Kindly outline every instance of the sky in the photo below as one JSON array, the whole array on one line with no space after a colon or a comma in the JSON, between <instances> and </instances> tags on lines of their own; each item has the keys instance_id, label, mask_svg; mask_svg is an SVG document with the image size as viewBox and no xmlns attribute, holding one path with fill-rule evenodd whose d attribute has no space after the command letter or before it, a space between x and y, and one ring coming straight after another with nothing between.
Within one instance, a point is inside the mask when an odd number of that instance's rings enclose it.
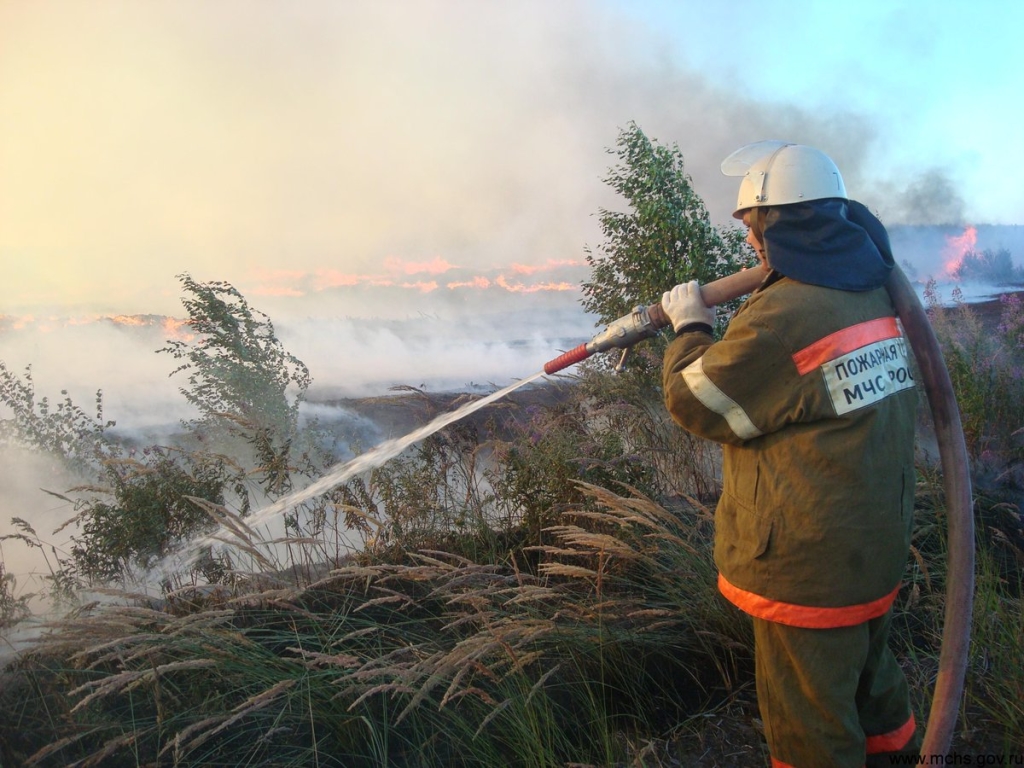
<instances>
[{"instance_id":1,"label":"sky","mask_svg":"<svg viewBox=\"0 0 1024 768\"><path fill-rule=\"evenodd\" d=\"M850 190L893 223L1024 223L1019 175L1007 163L1024 107L1012 96L1024 71L1024 51L1015 37L1024 24L1024 5L1013 0L830 3L796 0L770 12L757 2L558 0L395 0L369 1L134 0L0 0L0 256L5 264L0 306L4 315L68 312L172 313L180 309L176 273L230 281L250 296L314 298L338 286L407 285L410 293L462 281L527 287L561 283L557 266L576 261L599 237L593 214L609 201L603 180L618 131L633 120L653 139L680 147L696 186L716 219L726 223L736 181L719 177L723 156L748 141L774 137L817 145L838 161Z\"/></svg>"}]
</instances>

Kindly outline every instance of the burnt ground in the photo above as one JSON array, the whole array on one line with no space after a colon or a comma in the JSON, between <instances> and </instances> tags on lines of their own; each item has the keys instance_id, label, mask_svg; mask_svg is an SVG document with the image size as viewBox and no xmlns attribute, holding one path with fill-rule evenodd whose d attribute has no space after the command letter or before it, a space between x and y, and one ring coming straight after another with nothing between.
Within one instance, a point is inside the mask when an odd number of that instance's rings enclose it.
<instances>
[{"instance_id":1,"label":"burnt ground","mask_svg":"<svg viewBox=\"0 0 1024 768\"><path fill-rule=\"evenodd\" d=\"M452 412L469 402L490 394L499 387L468 392L433 392L411 387L396 388L388 395L358 398L354 397L338 398L311 393L308 402L312 405L328 406L329 410L320 419L320 426L330 432L341 445L346 445L356 452L385 440L403 437L438 417ZM468 429L482 444L495 440L511 439L518 425L523 425L530 417L533 410L548 408L566 400L569 391L575 385L569 377L559 377L529 384L457 421L458 429Z\"/></svg>"}]
</instances>

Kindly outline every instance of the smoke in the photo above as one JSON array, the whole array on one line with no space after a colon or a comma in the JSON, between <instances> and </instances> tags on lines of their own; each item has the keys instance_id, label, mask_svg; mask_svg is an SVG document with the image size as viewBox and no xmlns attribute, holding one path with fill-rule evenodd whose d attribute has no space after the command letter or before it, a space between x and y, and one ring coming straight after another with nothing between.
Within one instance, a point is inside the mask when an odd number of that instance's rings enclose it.
<instances>
[{"instance_id":1,"label":"smoke","mask_svg":"<svg viewBox=\"0 0 1024 768\"><path fill-rule=\"evenodd\" d=\"M618 131L633 120L655 140L680 146L696 188L716 221L730 226L736 183L719 172L721 158L749 141L778 137L819 146L838 161L852 193L894 223L950 223L963 207L936 193L933 170L909 170L894 184L879 178L873 163L884 134L872 115L768 100L746 90L741 79L695 71L682 62L669 37L612 6L577 1L500 3L428 0L423 2L263 4L146 3L85 8L73 3L52 14L7 13L3 64L10 87L0 92L6 153L0 212L0 254L17 267L5 280L4 312L20 313L72 303L112 313L175 313L173 275L188 270L198 279L224 279L244 290L281 271L372 274L391 258L489 268L579 258L584 246L598 242L595 211L619 205L602 182Z\"/></svg>"},{"instance_id":2,"label":"smoke","mask_svg":"<svg viewBox=\"0 0 1024 768\"><path fill-rule=\"evenodd\" d=\"M658 142L677 145L715 223L730 227L737 182L720 174L720 160L745 143L773 137L818 146L837 160L850 192L890 225L897 261L914 262L923 276L942 269L946 231L924 225L963 225L970 206L953 171L883 163L892 121L823 102L803 106L762 96L740 74L699 72L688 65L667 35L610 5L575 0L484 3L473 0L417 0L413 2L195 3L49 3L44 13L19 5L0 6L0 111L6 116L0 128L0 253L8 268L0 292L0 360L16 372L31 364L38 394L58 400L63 389L87 412L102 389L105 414L122 437L160 443L194 412L179 393L171 356L155 354L169 334L159 319L181 315L175 274L230 282L271 317L286 348L309 365L316 400L303 415L339 422L366 443L383 435L325 402L333 398L379 395L398 384L437 390L505 385L594 334L594 321L580 310L578 289L584 248L600 244L597 211L622 207L604 182L618 132L632 121ZM17 512L44 533L64 511L37 488L69 485L36 458L17 456L2 480L0 535ZM129 327L87 313L153 313L153 324ZM1007 247L1019 261L1024 243L1003 241L979 225L978 248Z\"/></svg>"},{"instance_id":3,"label":"smoke","mask_svg":"<svg viewBox=\"0 0 1024 768\"><path fill-rule=\"evenodd\" d=\"M57 566L57 558L66 557L70 531L55 532L75 515L73 505L45 492L62 493L81 482L81 478L71 476L58 462L31 451L8 446L0 448L0 463L5 469L0 475L0 507L3 511L0 527L0 554L6 573L15 577L16 583L13 590L15 598L31 596L30 605L38 611L48 606L50 568ZM24 524L16 525L11 521L19 518Z\"/></svg>"},{"instance_id":4,"label":"smoke","mask_svg":"<svg viewBox=\"0 0 1024 768\"><path fill-rule=\"evenodd\" d=\"M54 316L41 318L23 318L13 327L0 331L0 358L12 373L23 376L29 366L37 401L46 396L52 404L63 399L62 391L90 416L97 415L97 392L102 395L102 421L116 421L116 430L134 429L142 439L146 432L195 414L178 391L179 383L168 377L178 363L168 354L157 354L156 350L166 345L169 335L162 316L137 317L138 323L126 324L110 318Z\"/></svg>"},{"instance_id":5,"label":"smoke","mask_svg":"<svg viewBox=\"0 0 1024 768\"><path fill-rule=\"evenodd\" d=\"M408 385L436 391L460 391L499 386L539 371L544 363L595 334L594 319L585 314L565 296L562 306L547 306L522 297L519 310L456 311L445 309L399 320L352 318L310 318L280 326L280 337L299 358L316 363L310 366L315 380L312 389L319 397L326 395L353 397L380 395L395 385Z\"/></svg>"},{"instance_id":6,"label":"smoke","mask_svg":"<svg viewBox=\"0 0 1024 768\"><path fill-rule=\"evenodd\" d=\"M867 202L874 205L888 225L935 226L962 226L965 222L966 203L953 179L940 169L934 168L900 181L879 181Z\"/></svg>"}]
</instances>

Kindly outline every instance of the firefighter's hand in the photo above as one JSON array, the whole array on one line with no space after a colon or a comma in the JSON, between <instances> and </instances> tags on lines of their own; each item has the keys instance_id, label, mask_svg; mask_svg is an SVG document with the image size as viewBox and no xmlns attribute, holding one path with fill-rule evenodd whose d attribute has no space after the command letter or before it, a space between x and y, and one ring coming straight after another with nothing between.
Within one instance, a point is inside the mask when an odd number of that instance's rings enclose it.
<instances>
[{"instance_id":1,"label":"firefighter's hand","mask_svg":"<svg viewBox=\"0 0 1024 768\"><path fill-rule=\"evenodd\" d=\"M669 291L664 293L662 300L662 307L672 324L674 330L678 332L686 326L694 324L705 324L713 328L715 321L715 309L706 306L702 298L698 282L694 280L687 283L679 284Z\"/></svg>"}]
</instances>

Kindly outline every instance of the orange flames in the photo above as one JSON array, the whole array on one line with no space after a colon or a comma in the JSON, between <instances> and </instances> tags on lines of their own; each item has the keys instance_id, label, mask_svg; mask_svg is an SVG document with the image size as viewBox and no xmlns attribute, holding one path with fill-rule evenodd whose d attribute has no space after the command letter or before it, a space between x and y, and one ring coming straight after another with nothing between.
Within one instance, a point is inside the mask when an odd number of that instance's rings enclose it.
<instances>
[{"instance_id":1,"label":"orange flames","mask_svg":"<svg viewBox=\"0 0 1024 768\"><path fill-rule=\"evenodd\" d=\"M563 267L573 267L582 266L585 262L574 260L556 260L548 259L544 265L525 265L516 263L511 266L511 270L517 274L530 275L540 272Z\"/></svg>"},{"instance_id":2,"label":"orange flames","mask_svg":"<svg viewBox=\"0 0 1024 768\"><path fill-rule=\"evenodd\" d=\"M167 317L163 319L162 327L169 338L184 341L191 341L195 338L195 334L191 331L191 327L188 320Z\"/></svg>"},{"instance_id":3,"label":"orange flames","mask_svg":"<svg viewBox=\"0 0 1024 768\"><path fill-rule=\"evenodd\" d=\"M167 339L190 341L196 338L196 334L192 331L188 320L156 315L120 315L91 315L67 317L38 317L31 315L17 317L3 316L0 330L6 329L14 331L29 330L48 333L64 328L84 327L99 323L110 323L116 326L131 328L159 328Z\"/></svg>"},{"instance_id":4,"label":"orange flames","mask_svg":"<svg viewBox=\"0 0 1024 768\"><path fill-rule=\"evenodd\" d=\"M481 274L464 276L444 282L434 279L446 273L463 268L439 256L426 261L406 261L392 256L384 261L382 273L351 273L333 269L319 269L312 272L281 271L264 271L256 274L256 284L245 287L245 292L257 296L291 296L298 297L325 290L344 287L398 287L429 293L443 287L448 290L470 289L483 290L498 288L514 293L531 293L545 291L569 291L578 289L578 284L562 281L542 280L532 283L525 283L520 279L559 269L581 267L584 261L548 259L544 264L530 265L516 263L497 271L496 277ZM421 280L402 279L423 276Z\"/></svg>"},{"instance_id":5,"label":"orange flames","mask_svg":"<svg viewBox=\"0 0 1024 768\"><path fill-rule=\"evenodd\" d=\"M954 278L959 275L965 257L970 253L975 252L977 241L977 231L976 227L968 225L960 235L946 237L946 246L943 251L944 269L946 275Z\"/></svg>"},{"instance_id":6,"label":"orange flames","mask_svg":"<svg viewBox=\"0 0 1024 768\"><path fill-rule=\"evenodd\" d=\"M573 284L565 282L554 282L538 283L530 285L525 285L521 283L512 283L507 280L504 275L500 275L494 282L499 286L510 292L523 293L532 293L542 291L565 291L574 290L577 286Z\"/></svg>"},{"instance_id":7,"label":"orange flames","mask_svg":"<svg viewBox=\"0 0 1024 768\"><path fill-rule=\"evenodd\" d=\"M134 315L114 315L105 318L119 325L139 327L153 325L153 322L148 318L144 316Z\"/></svg>"},{"instance_id":8,"label":"orange flames","mask_svg":"<svg viewBox=\"0 0 1024 768\"><path fill-rule=\"evenodd\" d=\"M486 289L490 287L492 283L489 279L483 276L477 276L472 279L465 281L455 281L447 283L446 287L449 289L465 288Z\"/></svg>"},{"instance_id":9,"label":"orange flames","mask_svg":"<svg viewBox=\"0 0 1024 768\"><path fill-rule=\"evenodd\" d=\"M545 263L536 265L514 263L503 268L487 270L489 274L464 274L471 271L438 257L425 261L406 261L392 256L385 260L379 273L351 273L329 268L309 272L296 270L265 270L254 273L251 284L242 286L243 292L253 296L298 298L329 289L346 287L397 288L417 291L425 294L440 290L500 290L517 294L529 294L543 292L567 292L579 289L578 283L539 279L544 273L581 267L584 261L548 259ZM168 340L193 341L196 337L187 320L157 315L119 315L48 316L50 317L0 315L0 332L30 329L49 333L57 329L103 322L123 327L146 328L159 328ZM462 274L443 282L434 278L454 270L462 270ZM535 282L525 282L529 278L534 278ZM412 279L419 275L426 279Z\"/></svg>"}]
</instances>

